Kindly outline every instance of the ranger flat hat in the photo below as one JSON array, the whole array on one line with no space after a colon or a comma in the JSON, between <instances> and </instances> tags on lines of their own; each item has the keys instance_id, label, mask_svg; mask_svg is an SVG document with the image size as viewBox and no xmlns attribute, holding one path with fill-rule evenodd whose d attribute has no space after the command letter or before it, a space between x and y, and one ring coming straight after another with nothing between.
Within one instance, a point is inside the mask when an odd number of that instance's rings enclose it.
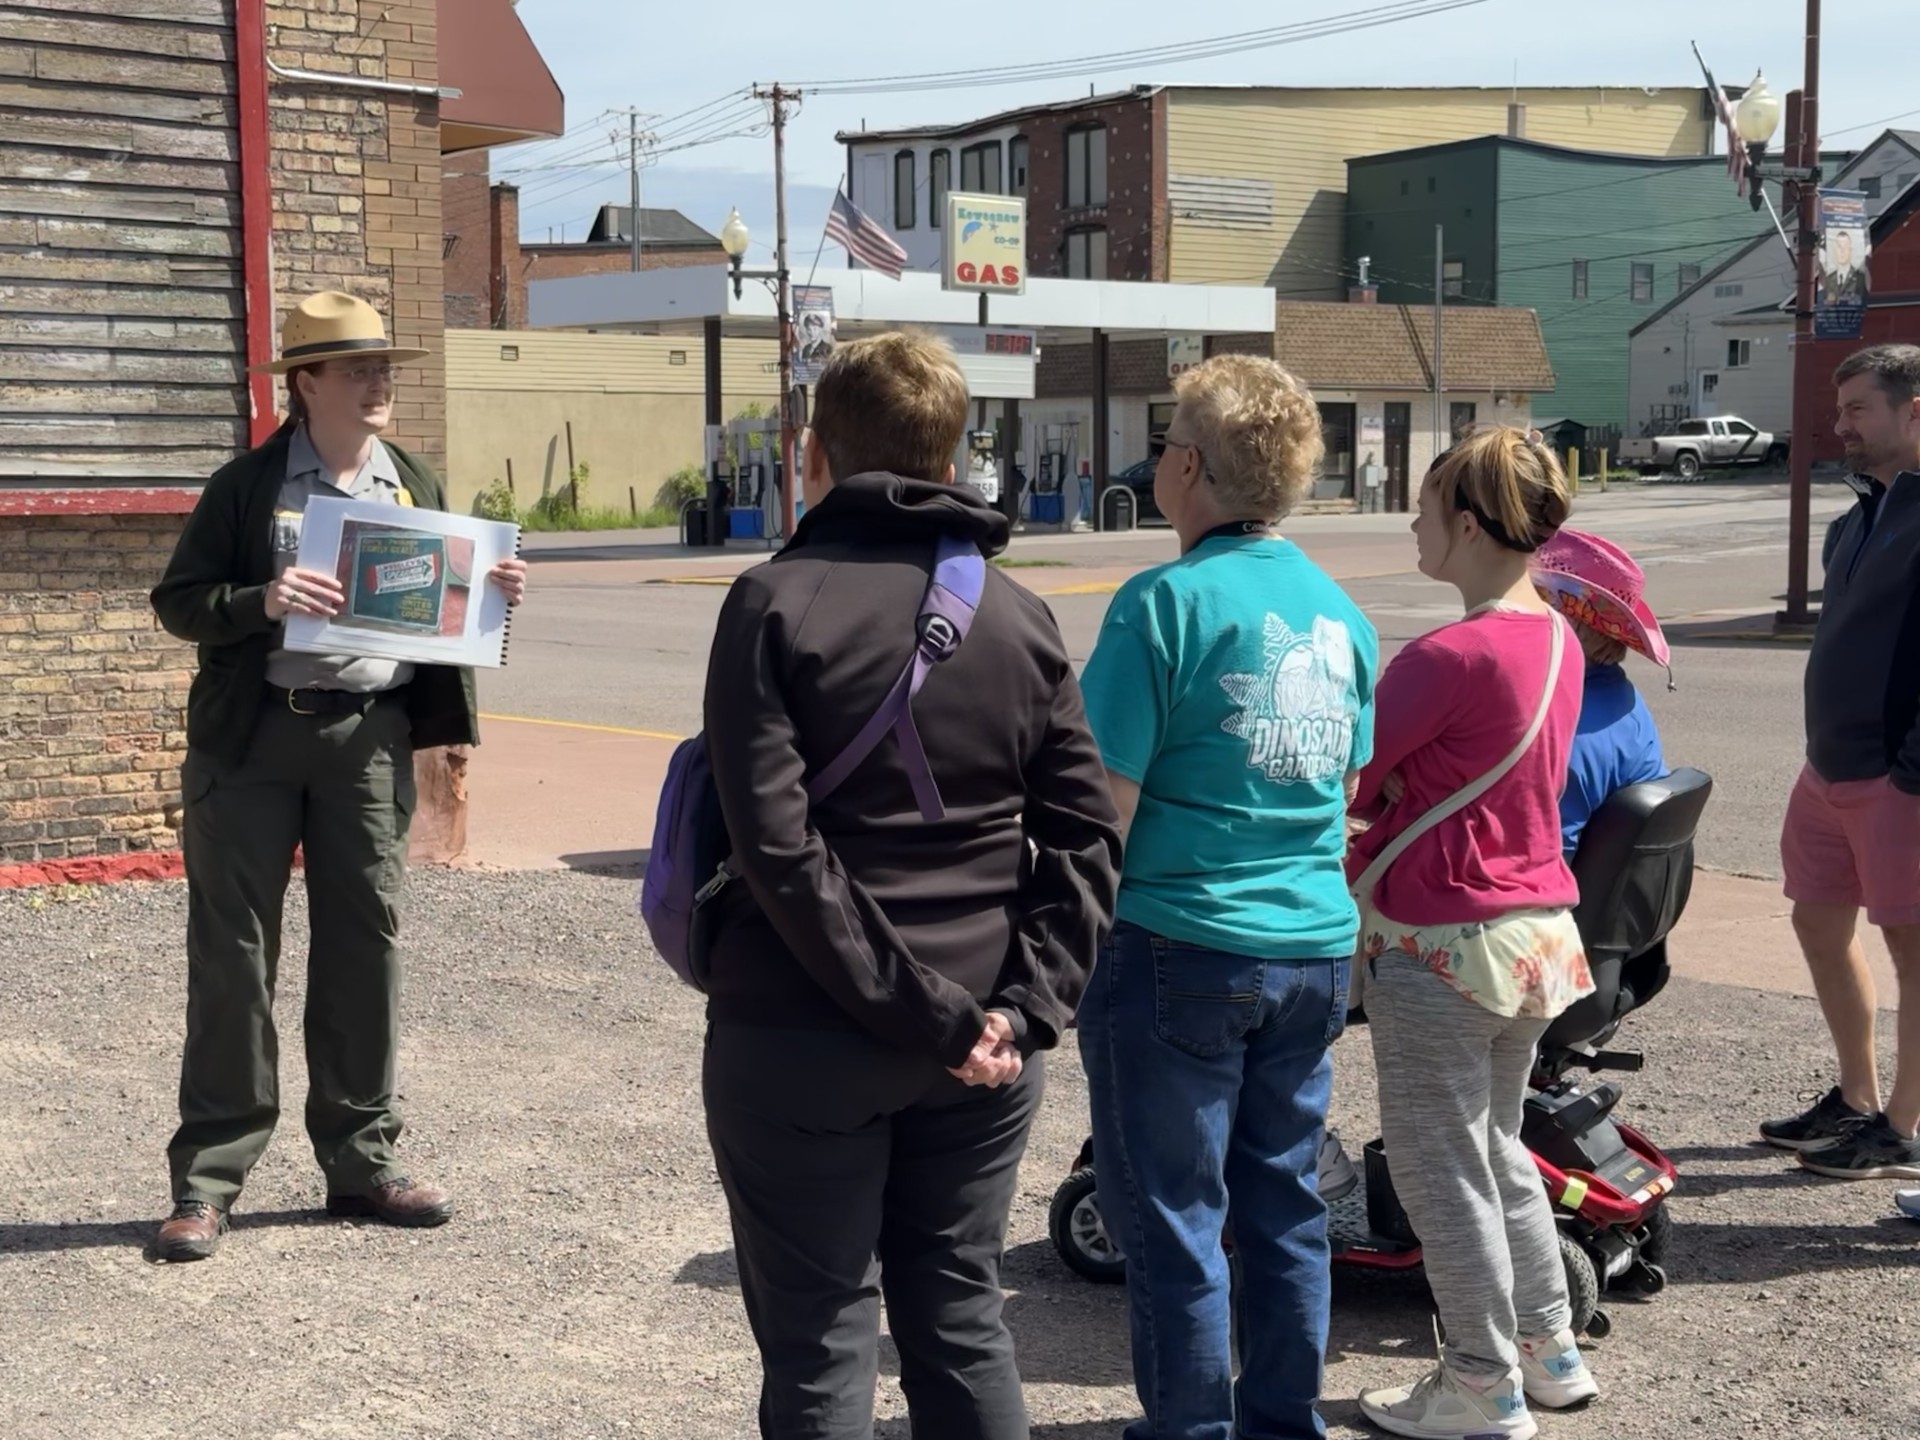
<instances>
[{"instance_id":1,"label":"ranger flat hat","mask_svg":"<svg viewBox=\"0 0 1920 1440\"><path fill-rule=\"evenodd\" d=\"M283 324L279 359L254 369L280 375L292 369L340 358L383 358L397 363L425 358L430 351L395 346L388 341L381 315L372 305L349 294L329 291L305 298L288 314Z\"/></svg>"}]
</instances>

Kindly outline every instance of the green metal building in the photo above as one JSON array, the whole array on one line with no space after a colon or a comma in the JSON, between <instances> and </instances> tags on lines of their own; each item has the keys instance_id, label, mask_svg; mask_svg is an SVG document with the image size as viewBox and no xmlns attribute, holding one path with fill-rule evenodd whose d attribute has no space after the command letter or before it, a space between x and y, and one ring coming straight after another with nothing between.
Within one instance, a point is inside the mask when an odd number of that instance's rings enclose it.
<instances>
[{"instance_id":1,"label":"green metal building","mask_svg":"<svg viewBox=\"0 0 1920 1440\"><path fill-rule=\"evenodd\" d=\"M1737 194L1724 157L1662 158L1586 152L1496 135L1348 161L1346 268L1357 280L1363 256L1382 302L1430 305L1439 258L1446 304L1528 307L1537 311L1559 387L1547 403L1553 413L1593 427L1625 426L1629 418L1629 341L1631 329L1773 223ZM1442 244L1436 257L1436 226L1442 227Z\"/></svg>"}]
</instances>

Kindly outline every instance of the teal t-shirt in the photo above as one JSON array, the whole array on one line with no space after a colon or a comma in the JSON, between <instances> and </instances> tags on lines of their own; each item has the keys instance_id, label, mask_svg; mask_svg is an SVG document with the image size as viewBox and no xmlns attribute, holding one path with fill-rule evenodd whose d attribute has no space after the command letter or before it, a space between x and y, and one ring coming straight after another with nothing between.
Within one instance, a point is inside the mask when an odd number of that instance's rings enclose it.
<instances>
[{"instance_id":1,"label":"teal t-shirt","mask_svg":"<svg viewBox=\"0 0 1920 1440\"><path fill-rule=\"evenodd\" d=\"M1272 536L1207 539L1181 559L1132 578L1115 596L1082 681L1089 718L1108 769L1139 784L1141 794L1126 846L1118 917L1171 939L1265 959L1325 959L1352 956L1359 921L1345 881L1345 776L1371 759L1378 634L1345 593L1293 543Z\"/></svg>"}]
</instances>

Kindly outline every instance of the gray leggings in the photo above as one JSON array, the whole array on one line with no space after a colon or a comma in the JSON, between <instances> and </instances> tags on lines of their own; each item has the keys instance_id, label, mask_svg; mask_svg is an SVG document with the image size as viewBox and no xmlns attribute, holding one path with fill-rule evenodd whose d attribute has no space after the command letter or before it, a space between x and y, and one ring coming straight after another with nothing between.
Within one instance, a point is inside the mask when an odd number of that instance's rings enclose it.
<instances>
[{"instance_id":1,"label":"gray leggings","mask_svg":"<svg viewBox=\"0 0 1920 1440\"><path fill-rule=\"evenodd\" d=\"M1500 1016L1461 995L1411 957L1389 952L1377 958L1365 998L1378 1076L1384 1143L1396 1191L1424 1248L1424 1265L1445 1331L1447 1364L1471 1377L1503 1377L1519 1362L1515 1336L1548 1337L1570 1325L1569 1301L1551 1209L1536 1167L1519 1139L1523 1100L1537 1043L1550 1021Z\"/></svg>"}]
</instances>

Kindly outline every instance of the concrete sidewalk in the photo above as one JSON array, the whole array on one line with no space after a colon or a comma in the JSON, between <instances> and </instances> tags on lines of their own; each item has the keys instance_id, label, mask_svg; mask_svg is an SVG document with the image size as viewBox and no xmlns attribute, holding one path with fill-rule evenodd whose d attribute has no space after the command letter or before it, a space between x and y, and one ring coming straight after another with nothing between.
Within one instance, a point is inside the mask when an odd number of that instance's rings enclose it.
<instances>
[{"instance_id":1,"label":"concrete sidewalk","mask_svg":"<svg viewBox=\"0 0 1920 1440\"><path fill-rule=\"evenodd\" d=\"M486 741L474 754L468 783L472 802L465 865L500 870L556 869L629 871L636 877L644 863L665 770L678 737L649 732L492 716L483 721ZM1699 870L1687 913L1671 944L1675 972L1690 979L1796 995L1813 994L1778 880ZM1883 1006L1892 1006L1899 994L1890 961L1878 933L1868 928L1866 945Z\"/></svg>"}]
</instances>

